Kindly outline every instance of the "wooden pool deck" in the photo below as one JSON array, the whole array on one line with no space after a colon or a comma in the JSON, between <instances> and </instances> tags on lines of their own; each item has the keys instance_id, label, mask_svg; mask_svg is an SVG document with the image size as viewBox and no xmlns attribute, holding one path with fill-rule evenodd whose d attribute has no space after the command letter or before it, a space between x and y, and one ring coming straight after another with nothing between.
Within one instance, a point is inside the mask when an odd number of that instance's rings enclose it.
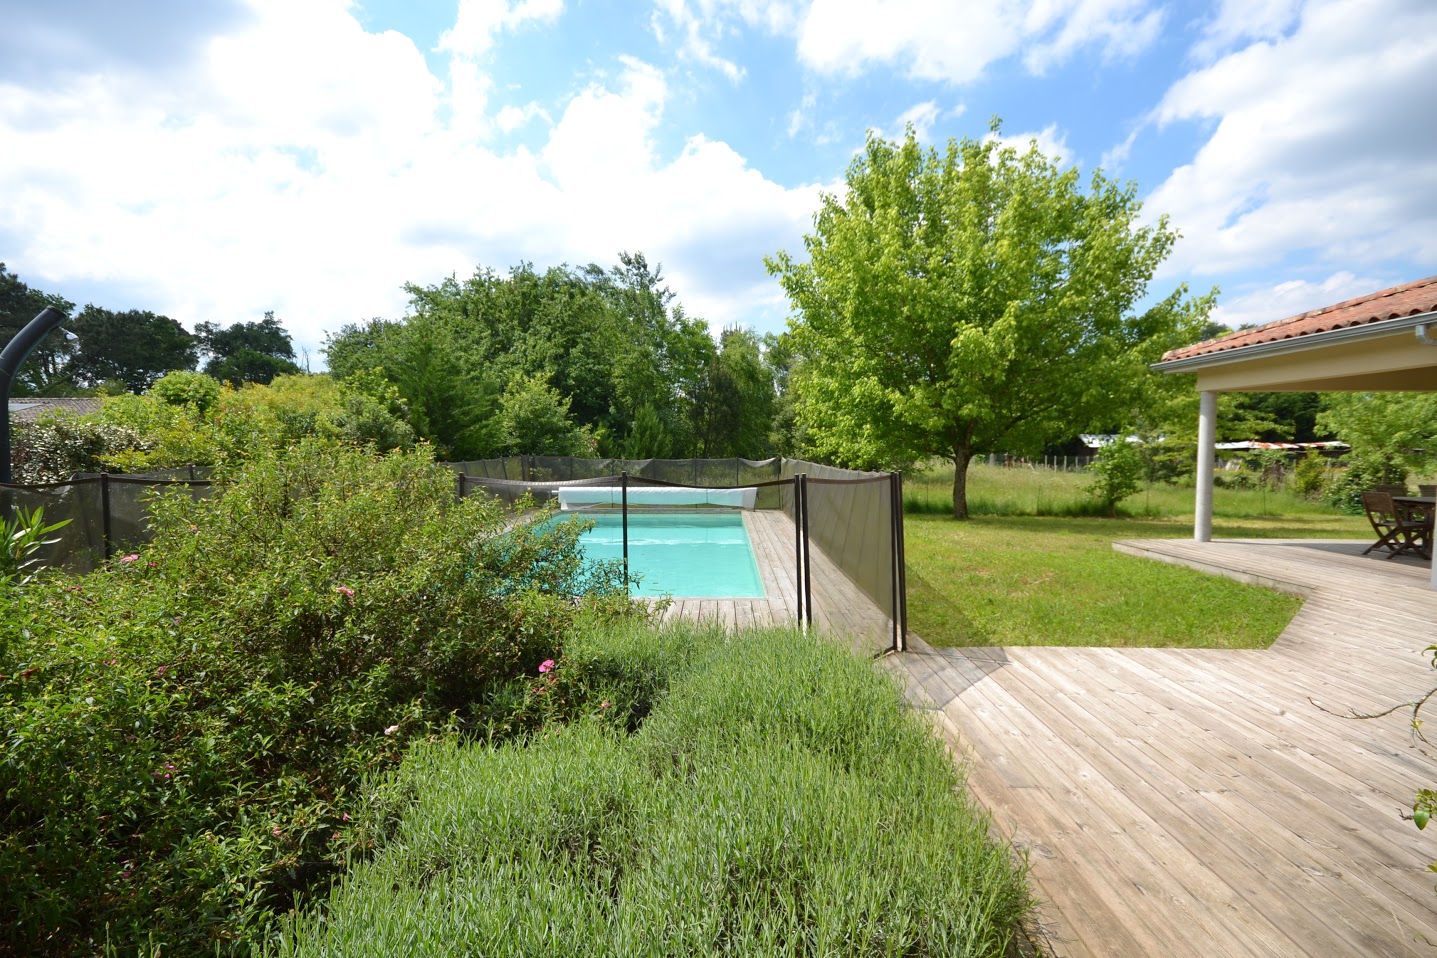
<instances>
[{"instance_id":1,"label":"wooden pool deck","mask_svg":"<svg viewBox=\"0 0 1437 958\"><path fill-rule=\"evenodd\" d=\"M1304 596L1304 605L1271 649L1244 651L1074 648L933 649L910 634L910 652L884 659L968 770L969 787L1001 832L1027 852L1040 905L1032 931L1044 955L1066 958L1437 955L1437 877L1423 869L1437 856L1437 834L1423 833L1399 817L1419 787L1437 785L1437 761L1410 747L1405 715L1360 722L1333 713L1384 710L1437 684L1422 651L1437 640L1437 593L1429 592L1427 563L1359 556L1365 542L1246 540L1199 544L1184 539L1115 542L1124 553L1188 566ZM710 617L731 625L792 625L796 619L792 525L781 513L745 514L768 596L761 599L675 599L665 617ZM891 642L889 620L817 552L814 556L815 620L822 629L870 652Z\"/></svg>"},{"instance_id":2,"label":"wooden pool deck","mask_svg":"<svg viewBox=\"0 0 1437 958\"><path fill-rule=\"evenodd\" d=\"M952 747L969 762L969 786L1002 831L1029 853L1036 893L1044 902L1037 916L1043 953L1058 956L1376 956L1437 954L1437 877L1423 869L1437 854L1437 838L1400 819L1418 787L1437 785L1437 762L1410 747L1404 714L1362 722L1331 713L1383 710L1437 685L1422 651L1437 640L1437 593L1429 592L1427 563L1359 556L1366 543L1256 540L1197 543L1181 539L1116 542L1120 551L1267 585L1306 596L1302 608L1271 649L1246 651L1070 648L932 649L910 636L911 653L887 659L908 681L913 704L929 711ZM1212 614L1240 616L1242 609L1222 609Z\"/></svg>"},{"instance_id":3,"label":"wooden pool deck","mask_svg":"<svg viewBox=\"0 0 1437 958\"><path fill-rule=\"evenodd\" d=\"M663 619L681 618L717 620L730 627L797 625L798 617L794 530L792 522L779 510L756 510L743 513L766 595L760 598L710 598L674 597ZM830 636L842 637L854 648L877 653L892 644L891 620L852 584L815 545L810 547L814 626Z\"/></svg>"}]
</instances>

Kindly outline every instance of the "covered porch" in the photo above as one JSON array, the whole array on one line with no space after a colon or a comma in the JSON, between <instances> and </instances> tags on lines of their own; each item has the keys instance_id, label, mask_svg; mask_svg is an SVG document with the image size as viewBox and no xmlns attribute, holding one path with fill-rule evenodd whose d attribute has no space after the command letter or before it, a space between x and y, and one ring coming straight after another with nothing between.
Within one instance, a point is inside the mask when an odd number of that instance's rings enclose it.
<instances>
[{"instance_id":1,"label":"covered porch","mask_svg":"<svg viewBox=\"0 0 1437 958\"><path fill-rule=\"evenodd\" d=\"M1164 373L1193 374L1200 397L1194 539L1199 543L1212 541L1212 503L1218 394L1224 392L1437 391L1437 280L1434 276L1169 352L1153 369ZM1437 591L1437 564L1424 562L1428 588Z\"/></svg>"}]
</instances>

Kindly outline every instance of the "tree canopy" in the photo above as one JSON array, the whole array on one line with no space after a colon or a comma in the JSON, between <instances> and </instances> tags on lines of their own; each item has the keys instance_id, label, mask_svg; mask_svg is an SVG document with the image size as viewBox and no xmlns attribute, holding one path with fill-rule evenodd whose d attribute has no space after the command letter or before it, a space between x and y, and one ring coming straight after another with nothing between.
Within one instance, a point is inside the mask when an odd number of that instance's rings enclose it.
<instances>
[{"instance_id":1,"label":"tree canopy","mask_svg":"<svg viewBox=\"0 0 1437 958\"><path fill-rule=\"evenodd\" d=\"M799 426L816 452L841 463L873 467L941 457L955 463L954 516L967 518L966 471L972 454L993 450L1032 451L1086 429L1115 429L1132 415L1153 380L1146 366L1169 348L1193 341L1211 306L1212 295L1192 300L1182 286L1138 313L1150 279L1177 237L1165 218L1141 226L1135 185L1117 185L1095 171L1085 192L1075 168L1064 169L1033 146L1023 154L996 139L950 141L944 151L922 149L911 127L901 142L872 135L848 169L844 195L826 195L805 243L807 263L781 252L767 261L797 312L790 322Z\"/></svg>"},{"instance_id":2,"label":"tree canopy","mask_svg":"<svg viewBox=\"0 0 1437 958\"><path fill-rule=\"evenodd\" d=\"M753 333L733 329L717 346L704 321L687 315L660 271L640 253L622 253L616 266L554 267L541 271L524 262L504 274L481 268L465 281L452 277L432 286L410 285L411 315L402 321L378 320L348 325L328 337L325 350L330 370L343 380L357 370L382 367L407 404L415 431L439 447L440 455L458 459L481 458L506 452L532 453L560 448L612 456L768 455L774 402L774 376Z\"/></svg>"},{"instance_id":3,"label":"tree canopy","mask_svg":"<svg viewBox=\"0 0 1437 958\"><path fill-rule=\"evenodd\" d=\"M118 313L88 304L67 326L78 338L78 349L63 372L79 388L93 388L110 381L121 381L130 392L141 393L167 372L193 370L197 359L196 339L174 319L147 311L131 310Z\"/></svg>"},{"instance_id":4,"label":"tree canopy","mask_svg":"<svg viewBox=\"0 0 1437 958\"><path fill-rule=\"evenodd\" d=\"M213 322L197 323L195 335L200 349L208 358L203 371L217 379L230 382L267 384L280 375L293 375L301 371L296 363L291 337L271 311L266 311L262 320L255 322L238 322L224 328Z\"/></svg>"}]
</instances>

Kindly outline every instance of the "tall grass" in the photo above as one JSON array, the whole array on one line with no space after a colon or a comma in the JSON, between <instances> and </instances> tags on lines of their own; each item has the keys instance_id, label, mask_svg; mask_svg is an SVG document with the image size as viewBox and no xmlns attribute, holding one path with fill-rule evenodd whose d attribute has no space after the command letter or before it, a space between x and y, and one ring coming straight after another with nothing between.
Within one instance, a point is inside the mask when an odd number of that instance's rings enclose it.
<instances>
[{"instance_id":1,"label":"tall grass","mask_svg":"<svg viewBox=\"0 0 1437 958\"><path fill-rule=\"evenodd\" d=\"M968 471L967 499L971 515L1084 517L1101 515L1104 509L1083 492L1091 480L1087 473L1027 467L1010 468L975 463ZM1214 489L1214 515L1227 517L1300 516L1327 516L1337 512L1328 505L1303 498L1287 490L1218 488ZM953 467L949 465L923 468L905 476L905 511L918 514L952 514ZM1119 505L1119 514L1131 517L1190 517L1194 511L1194 489L1189 485L1176 485L1152 482Z\"/></svg>"},{"instance_id":2,"label":"tall grass","mask_svg":"<svg viewBox=\"0 0 1437 958\"><path fill-rule=\"evenodd\" d=\"M614 699L586 699L578 720L520 746L490 747L437 744L417 749L401 773L418 796L392 844L375 860L352 871L325 910L296 920L278 951L287 956L484 954L585 956L706 955L1005 955L1028 902L1023 871L959 788L953 763L903 703L895 684L862 660L789 631L746 632L733 636L686 626L646 635L639 670L612 667L640 647L632 633L603 632L572 641L564 669L608 661L597 687L612 697L622 674L644 679L630 703L653 711L633 735L603 718ZM669 662L658 682L649 665Z\"/></svg>"}]
</instances>

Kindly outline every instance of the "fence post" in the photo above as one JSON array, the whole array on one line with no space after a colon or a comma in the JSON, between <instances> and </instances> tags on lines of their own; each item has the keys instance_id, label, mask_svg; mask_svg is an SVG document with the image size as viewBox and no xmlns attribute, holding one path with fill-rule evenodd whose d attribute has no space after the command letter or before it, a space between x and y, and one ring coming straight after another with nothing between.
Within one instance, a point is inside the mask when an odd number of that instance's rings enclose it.
<instances>
[{"instance_id":1,"label":"fence post","mask_svg":"<svg viewBox=\"0 0 1437 958\"><path fill-rule=\"evenodd\" d=\"M807 490L807 473L800 475L800 484L802 488L802 534L803 556L804 588L801 600L807 625L811 630L813 624L812 609L811 561Z\"/></svg>"},{"instance_id":2,"label":"fence post","mask_svg":"<svg viewBox=\"0 0 1437 958\"><path fill-rule=\"evenodd\" d=\"M898 579L898 609L899 619L897 652L907 652L906 635L907 625L906 584L906 552L903 501L903 476L901 471L895 473L897 489L898 507L896 511L897 533L897 549L896 560Z\"/></svg>"},{"instance_id":3,"label":"fence post","mask_svg":"<svg viewBox=\"0 0 1437 958\"><path fill-rule=\"evenodd\" d=\"M793 478L793 524L795 532L795 562L797 625L801 631L803 624L803 610L802 606L803 586L803 567L802 544L801 515L801 492L799 478L796 474Z\"/></svg>"},{"instance_id":4,"label":"fence post","mask_svg":"<svg viewBox=\"0 0 1437 958\"><path fill-rule=\"evenodd\" d=\"M113 551L112 540L112 528L109 477L108 472L102 472L100 477L102 506L102 520L103 554L104 558L107 562L112 556Z\"/></svg>"},{"instance_id":5,"label":"fence post","mask_svg":"<svg viewBox=\"0 0 1437 958\"><path fill-rule=\"evenodd\" d=\"M629 580L628 516L627 506L628 472L624 471L621 475L621 499L622 521L622 549L626 588L627 593Z\"/></svg>"},{"instance_id":6,"label":"fence post","mask_svg":"<svg viewBox=\"0 0 1437 958\"><path fill-rule=\"evenodd\" d=\"M465 475L461 470L457 476L457 492L458 498L462 500L465 496Z\"/></svg>"}]
</instances>

